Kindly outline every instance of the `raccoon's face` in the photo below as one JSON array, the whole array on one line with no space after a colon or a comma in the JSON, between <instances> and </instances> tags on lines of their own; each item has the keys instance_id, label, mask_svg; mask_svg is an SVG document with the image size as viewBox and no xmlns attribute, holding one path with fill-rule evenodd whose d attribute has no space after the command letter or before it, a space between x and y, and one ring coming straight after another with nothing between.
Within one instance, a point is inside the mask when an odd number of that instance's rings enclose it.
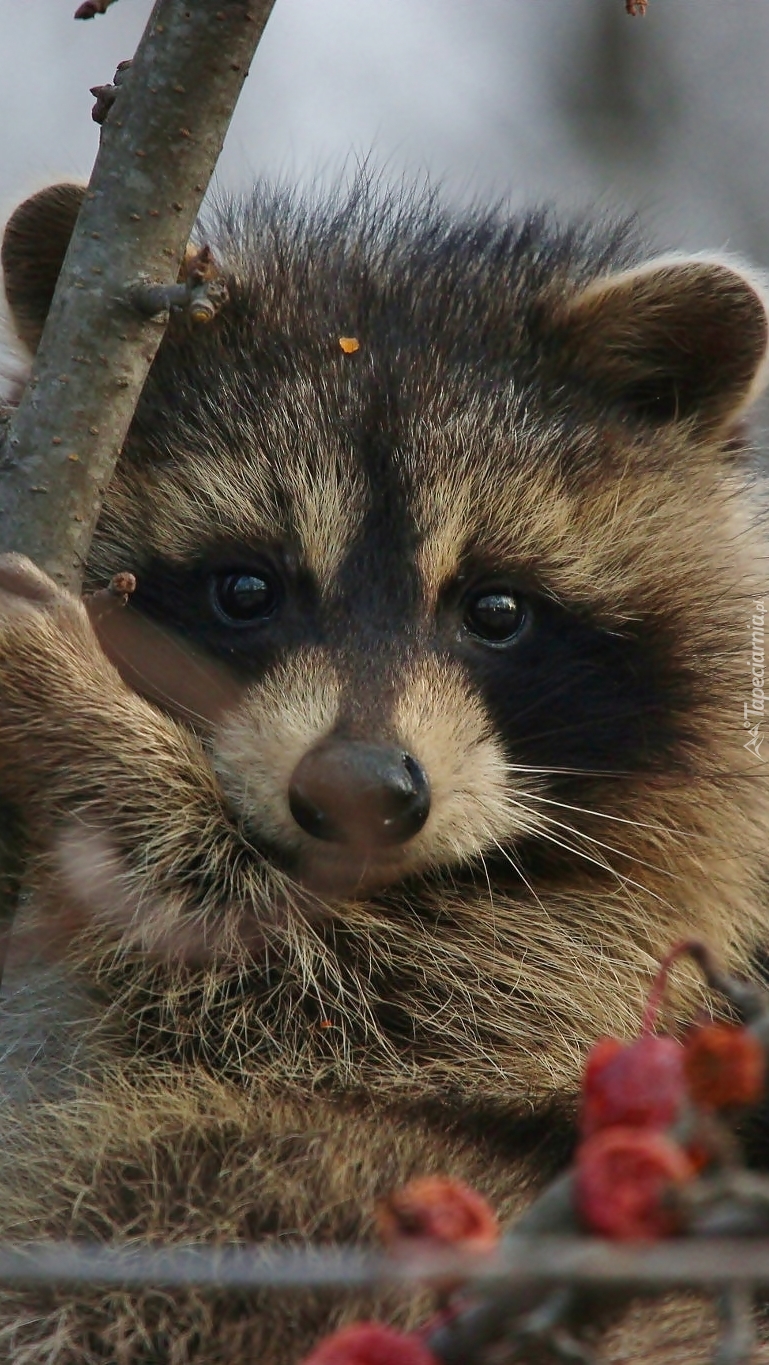
<instances>
[{"instance_id":1,"label":"raccoon's face","mask_svg":"<svg viewBox=\"0 0 769 1365\"><path fill-rule=\"evenodd\" d=\"M126 1008L164 1038L189 1039L222 1069L275 1058L282 1074L330 1075L385 1092L473 1094L523 1102L573 1086L582 1045L604 1030L634 1029L649 970L675 937L696 932L736 960L763 931L768 812L763 768L744 748L754 596L763 598L767 555L737 421L763 385L768 323L761 284L728 261L668 258L637 267L621 233L558 232L547 220L449 222L419 205L394 213L361 200L319 214L262 201L218 224L213 246L229 273L230 303L213 325L197 332L171 320L105 504L89 563L89 587L132 569L139 585L130 607L99 619L102 642L130 684L198 732L244 842L254 895L206 976L148 979ZM6 234L7 291L20 334L33 346L50 299L57 232L47 221L42 255L29 232L34 200ZM207 898L206 850L191 850L184 888L219 925L229 908ZM258 926L259 951L239 937L241 920Z\"/></svg>"},{"instance_id":2,"label":"raccoon's face","mask_svg":"<svg viewBox=\"0 0 769 1365\"><path fill-rule=\"evenodd\" d=\"M638 829L666 784L671 791L723 760L724 694L734 686L728 658L744 622L734 600L748 567L725 445L737 415L755 393L766 349L766 315L756 282L721 261L673 260L584 280L596 266L571 243L542 231L540 243L507 235L505 260L446 239L438 264L425 259L426 242L402 243L400 262L360 264L354 253L310 267L312 236L292 241L292 265L241 259L231 282L233 305L214 335L171 338L155 368L97 539L95 562L103 573L130 567L139 581L132 608L183 642L178 686L168 684L167 653L134 664L133 683L200 726L219 780L248 838L274 864L320 897L366 898L404 879L461 872L526 889L542 877L639 876ZM735 710L728 746L742 740ZM359 342L352 353L338 344L345 333ZM632 853L621 822L634 826Z\"/></svg>"}]
</instances>

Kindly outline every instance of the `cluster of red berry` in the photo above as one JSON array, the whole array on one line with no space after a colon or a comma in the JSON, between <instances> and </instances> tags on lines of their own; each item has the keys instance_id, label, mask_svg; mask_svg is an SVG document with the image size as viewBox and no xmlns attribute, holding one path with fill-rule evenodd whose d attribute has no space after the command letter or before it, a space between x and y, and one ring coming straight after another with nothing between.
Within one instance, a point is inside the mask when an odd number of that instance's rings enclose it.
<instances>
[{"instance_id":1,"label":"cluster of red berry","mask_svg":"<svg viewBox=\"0 0 769 1365\"><path fill-rule=\"evenodd\" d=\"M486 1200L461 1182L443 1176L429 1176L414 1180L382 1202L377 1212L377 1226L383 1242L393 1256L402 1260L418 1260L422 1253L443 1250L481 1255L494 1251L500 1236L499 1222ZM424 1342L433 1323L415 1334L407 1334L379 1323L363 1322L350 1325L322 1341L302 1365L440 1365ZM444 1297L455 1285L444 1282L442 1288Z\"/></svg>"},{"instance_id":2,"label":"cluster of red berry","mask_svg":"<svg viewBox=\"0 0 769 1365\"><path fill-rule=\"evenodd\" d=\"M718 1022L695 1024L682 1040L653 1032L671 964L688 952L702 964L707 955L700 945L677 944L663 962L649 999L640 1037L627 1044L610 1037L597 1042L588 1055L581 1090L580 1140L575 1157L572 1184L574 1207L585 1232L621 1240L651 1240L680 1232L682 1203L674 1196L711 1164L715 1154L712 1118L756 1103L763 1095L766 1061L764 1042L752 1027ZM400 1258L440 1248L485 1254L494 1250L500 1235L495 1215L481 1195L452 1179L427 1176L394 1193L379 1209L378 1230L391 1253ZM377 1323L363 1322L346 1327L318 1344L302 1365L440 1365L426 1344L429 1328L411 1335Z\"/></svg>"},{"instance_id":3,"label":"cluster of red berry","mask_svg":"<svg viewBox=\"0 0 769 1365\"><path fill-rule=\"evenodd\" d=\"M641 1036L628 1045L611 1038L598 1041L588 1056L582 1087L581 1140L575 1162L575 1202L585 1230L620 1240L653 1239L679 1231L680 1207L671 1195L699 1174L711 1161L711 1153L703 1136L702 1117L751 1105L762 1097L766 1056L759 1037L748 1027L712 1022L695 1025L681 1041L652 1032L671 962L690 949L682 943L667 956L651 994Z\"/></svg>"}]
</instances>

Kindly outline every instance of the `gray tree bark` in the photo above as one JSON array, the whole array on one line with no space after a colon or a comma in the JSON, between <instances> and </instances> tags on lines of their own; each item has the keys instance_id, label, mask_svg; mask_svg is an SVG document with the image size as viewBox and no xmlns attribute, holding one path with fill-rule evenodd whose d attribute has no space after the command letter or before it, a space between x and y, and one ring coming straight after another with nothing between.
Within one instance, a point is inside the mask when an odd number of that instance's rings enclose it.
<instances>
[{"instance_id":1,"label":"gray tree bark","mask_svg":"<svg viewBox=\"0 0 769 1365\"><path fill-rule=\"evenodd\" d=\"M130 288L138 282L173 284L248 68L274 1L158 0L130 70L126 72L104 126L102 143L84 204L61 275L28 387L10 425L0 457L0 548L25 553L64 585L77 590L99 510L147 373L162 336L163 323L143 315L130 303Z\"/></svg>"}]
</instances>

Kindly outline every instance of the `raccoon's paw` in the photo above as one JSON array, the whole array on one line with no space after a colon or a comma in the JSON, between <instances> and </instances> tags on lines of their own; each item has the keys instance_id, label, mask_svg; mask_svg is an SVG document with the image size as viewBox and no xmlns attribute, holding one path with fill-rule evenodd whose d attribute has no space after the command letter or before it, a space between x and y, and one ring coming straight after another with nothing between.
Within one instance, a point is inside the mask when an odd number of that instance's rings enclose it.
<instances>
[{"instance_id":1,"label":"raccoon's paw","mask_svg":"<svg viewBox=\"0 0 769 1365\"><path fill-rule=\"evenodd\" d=\"M69 674L87 671L87 659L94 663L103 657L83 604L78 597L59 586L31 561L22 555L8 553L0 555L0 710L23 688L32 699L39 694L45 681L62 672Z\"/></svg>"},{"instance_id":2,"label":"raccoon's paw","mask_svg":"<svg viewBox=\"0 0 769 1365\"><path fill-rule=\"evenodd\" d=\"M57 747L63 732L95 698L107 698L124 685L105 658L81 600L60 587L25 557L15 554L0 555L0 788L16 787L19 766L31 771L35 752Z\"/></svg>"}]
</instances>

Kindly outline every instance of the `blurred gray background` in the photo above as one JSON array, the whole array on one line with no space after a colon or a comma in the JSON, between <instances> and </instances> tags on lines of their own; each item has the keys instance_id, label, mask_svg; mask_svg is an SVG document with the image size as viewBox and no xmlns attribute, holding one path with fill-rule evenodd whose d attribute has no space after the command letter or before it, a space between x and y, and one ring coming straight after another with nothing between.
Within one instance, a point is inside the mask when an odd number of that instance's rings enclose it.
<instances>
[{"instance_id":1,"label":"blurred gray background","mask_svg":"<svg viewBox=\"0 0 769 1365\"><path fill-rule=\"evenodd\" d=\"M364 158L391 180L428 174L455 201L505 197L512 205L545 201L635 210L662 246L724 247L769 265L769 80L769 2L761 0L650 0L647 18L627 18L623 0L278 0L229 134L218 174L221 185L237 189L264 175L300 182L333 179ZM0 129L0 217L27 193L54 178L87 178L97 144L88 86L110 79L117 61L133 54L152 0L120 0L104 16L85 23L72 21L76 0L0 0Z\"/></svg>"}]
</instances>

